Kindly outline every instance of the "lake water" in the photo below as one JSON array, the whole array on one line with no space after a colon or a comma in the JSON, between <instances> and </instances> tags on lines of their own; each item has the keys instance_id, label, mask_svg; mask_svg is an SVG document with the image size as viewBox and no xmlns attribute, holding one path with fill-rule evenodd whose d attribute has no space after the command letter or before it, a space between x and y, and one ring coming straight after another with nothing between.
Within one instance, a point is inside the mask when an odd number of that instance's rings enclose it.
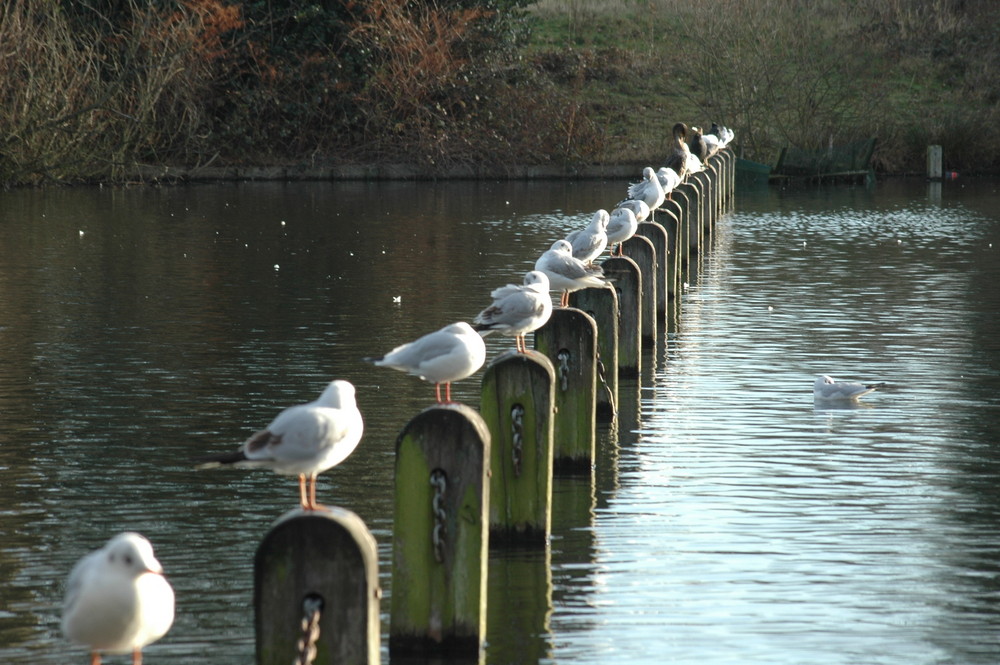
<instances>
[{"instance_id":1,"label":"lake water","mask_svg":"<svg viewBox=\"0 0 1000 665\"><path fill-rule=\"evenodd\" d=\"M916 181L788 191L768 189L742 194L689 275L679 314L646 357L642 379L624 383L621 418L602 428L595 476L556 479L551 546L546 550L491 553L486 663L913 664L926 663L994 664L1000 660L1000 198L993 182L959 181L937 187ZM354 382L367 433L354 455L320 479L320 501L352 509L365 520L380 545L384 641L388 633L394 444L402 425L433 400L433 385L358 360L480 311L494 287L519 280L551 242L620 199L625 182L282 183L33 190L0 192L0 662L42 664L86 663L84 651L68 644L58 631L64 581L75 560L123 529L147 534L177 593L177 619L169 635L146 650L147 663L247 665L253 662L252 556L269 524L298 501L294 481L263 471L193 471L191 458L232 449L286 406L312 400L332 377ZM888 383L855 408L816 407L810 391L815 374ZM477 405L480 374L453 386L456 399ZM489 358L513 346L511 339L490 337Z\"/></svg>"}]
</instances>

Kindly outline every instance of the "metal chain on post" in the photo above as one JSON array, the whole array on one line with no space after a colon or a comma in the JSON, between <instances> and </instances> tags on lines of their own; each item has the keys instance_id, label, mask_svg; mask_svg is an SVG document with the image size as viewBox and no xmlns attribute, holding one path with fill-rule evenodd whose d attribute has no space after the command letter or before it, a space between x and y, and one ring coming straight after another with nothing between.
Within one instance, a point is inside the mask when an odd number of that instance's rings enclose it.
<instances>
[{"instance_id":1,"label":"metal chain on post","mask_svg":"<svg viewBox=\"0 0 1000 665\"><path fill-rule=\"evenodd\" d=\"M523 406L517 404L511 409L513 443L512 448L512 457L515 476L519 476L521 472L521 467L523 452L523 420L524 410Z\"/></svg>"},{"instance_id":2,"label":"metal chain on post","mask_svg":"<svg viewBox=\"0 0 1000 665\"><path fill-rule=\"evenodd\" d=\"M569 362L570 354L568 350L563 349L558 352L557 357L559 361L559 368L558 370L560 381L561 390L565 392L568 388L569 372Z\"/></svg>"},{"instance_id":3,"label":"metal chain on post","mask_svg":"<svg viewBox=\"0 0 1000 665\"><path fill-rule=\"evenodd\" d=\"M297 643L298 653L292 665L312 665L317 655L316 643L320 636L320 619L323 606L323 598L311 593L304 598L303 603L302 636Z\"/></svg>"},{"instance_id":4,"label":"metal chain on post","mask_svg":"<svg viewBox=\"0 0 1000 665\"><path fill-rule=\"evenodd\" d=\"M435 469L430 475L430 483L434 488L434 494L432 500L432 508L434 519L434 525L432 529L432 540L436 562L442 563L444 559L444 543L446 535L446 513L444 509L444 502L447 483L445 472L440 469Z\"/></svg>"},{"instance_id":5,"label":"metal chain on post","mask_svg":"<svg viewBox=\"0 0 1000 665\"><path fill-rule=\"evenodd\" d=\"M613 412L617 415L617 407L612 389L611 388L607 381L605 372L606 372L599 350L597 352L597 362L598 378L606 393Z\"/></svg>"}]
</instances>

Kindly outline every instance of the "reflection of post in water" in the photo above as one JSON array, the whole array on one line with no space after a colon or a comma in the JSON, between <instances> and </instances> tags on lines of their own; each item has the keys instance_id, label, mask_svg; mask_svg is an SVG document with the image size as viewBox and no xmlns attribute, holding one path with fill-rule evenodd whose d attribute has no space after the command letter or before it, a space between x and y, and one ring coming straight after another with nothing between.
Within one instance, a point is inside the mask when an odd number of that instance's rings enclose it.
<instances>
[{"instance_id":1,"label":"reflection of post in water","mask_svg":"<svg viewBox=\"0 0 1000 665\"><path fill-rule=\"evenodd\" d=\"M357 514L342 508L329 507L314 511L292 510L280 518L270 529L258 547L254 562L254 596L257 664L262 665L287 665L298 654L312 650L325 655L327 662L346 662L376 665L380 662L378 556L375 540Z\"/></svg>"},{"instance_id":2,"label":"reflection of post in water","mask_svg":"<svg viewBox=\"0 0 1000 665\"><path fill-rule=\"evenodd\" d=\"M552 610L551 548L547 544L543 547L529 547L491 548L489 558L487 638L491 663L539 663L551 658L551 650L549 621Z\"/></svg>"},{"instance_id":3,"label":"reflection of post in water","mask_svg":"<svg viewBox=\"0 0 1000 665\"><path fill-rule=\"evenodd\" d=\"M481 412L492 436L490 494L490 540L494 545L498 541L544 544L548 539L551 526L551 486L553 455L553 425L555 369L547 357L538 351L530 350L526 353L509 352L498 357L487 367L482 381Z\"/></svg>"},{"instance_id":4,"label":"reflection of post in water","mask_svg":"<svg viewBox=\"0 0 1000 665\"><path fill-rule=\"evenodd\" d=\"M449 404L427 408L411 420L397 439L390 640L389 647L394 661L407 656L444 655L479 660L484 638L486 615L486 558L488 549L489 479L490 434L480 414L465 405Z\"/></svg>"}]
</instances>

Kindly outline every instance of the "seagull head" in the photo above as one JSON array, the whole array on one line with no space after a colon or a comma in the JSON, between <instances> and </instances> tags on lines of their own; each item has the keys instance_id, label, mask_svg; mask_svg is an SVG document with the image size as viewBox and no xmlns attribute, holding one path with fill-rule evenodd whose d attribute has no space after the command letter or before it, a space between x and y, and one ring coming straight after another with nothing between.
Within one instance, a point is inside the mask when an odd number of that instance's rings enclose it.
<instances>
[{"instance_id":1,"label":"seagull head","mask_svg":"<svg viewBox=\"0 0 1000 665\"><path fill-rule=\"evenodd\" d=\"M140 534L132 532L125 532L114 537L104 546L106 564L113 569L119 571L136 578L145 573L163 575L163 568L154 555L152 546L148 540Z\"/></svg>"}]
</instances>

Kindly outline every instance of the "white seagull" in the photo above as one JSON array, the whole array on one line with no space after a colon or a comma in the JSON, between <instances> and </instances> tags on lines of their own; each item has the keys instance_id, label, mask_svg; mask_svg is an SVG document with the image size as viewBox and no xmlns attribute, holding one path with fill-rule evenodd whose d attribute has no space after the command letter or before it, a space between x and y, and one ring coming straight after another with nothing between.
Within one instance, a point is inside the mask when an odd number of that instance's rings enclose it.
<instances>
[{"instance_id":1,"label":"white seagull","mask_svg":"<svg viewBox=\"0 0 1000 665\"><path fill-rule=\"evenodd\" d=\"M652 167L645 167L643 171L643 180L637 183L632 184L628 187L627 194L627 199L641 200L648 205L654 220L655 218L655 210L661 206L665 199L665 193L661 184L657 176Z\"/></svg>"},{"instance_id":2,"label":"white seagull","mask_svg":"<svg viewBox=\"0 0 1000 665\"><path fill-rule=\"evenodd\" d=\"M609 215L606 210L600 209L594 213L590 223L583 229L574 231L566 236L566 240L571 243L573 256L585 263L590 263L601 255L608 243L606 231L609 221Z\"/></svg>"},{"instance_id":3,"label":"white seagull","mask_svg":"<svg viewBox=\"0 0 1000 665\"><path fill-rule=\"evenodd\" d=\"M412 342L398 346L383 356L362 359L378 366L389 367L418 377L434 384L438 403L442 403L440 385L445 384L446 394L444 402L451 403L450 384L474 374L485 362L486 352L484 339L465 321L451 324L437 331L427 334Z\"/></svg>"},{"instance_id":4,"label":"white seagull","mask_svg":"<svg viewBox=\"0 0 1000 665\"><path fill-rule=\"evenodd\" d=\"M667 198L670 199L673 191L680 183L681 179L677 172L673 169L668 167L660 167L657 171L657 177L664 191Z\"/></svg>"},{"instance_id":5,"label":"white seagull","mask_svg":"<svg viewBox=\"0 0 1000 665\"><path fill-rule=\"evenodd\" d=\"M572 248L569 242L563 238L554 242L550 249L544 253L536 260L535 269L544 273L548 277L551 289L562 291L560 303L562 307L568 306L569 293L588 287L600 287L606 284L602 269L596 265L587 265L572 256Z\"/></svg>"},{"instance_id":6,"label":"white seagull","mask_svg":"<svg viewBox=\"0 0 1000 665\"><path fill-rule=\"evenodd\" d=\"M826 375L820 375L814 382L814 399L821 401L856 401L860 397L886 385L884 383L866 384L853 382L837 381Z\"/></svg>"},{"instance_id":7,"label":"white seagull","mask_svg":"<svg viewBox=\"0 0 1000 665\"><path fill-rule=\"evenodd\" d=\"M286 408L264 429L251 436L237 451L204 458L198 468L208 468L229 465L239 468L268 468L281 475L298 475L301 508L305 510L317 510L323 507L316 503L316 489L317 475L341 463L355 450L364 432L363 419L355 400L355 387L346 380L334 380L328 384L318 399L312 402ZM308 496L306 489L308 477Z\"/></svg>"},{"instance_id":8,"label":"white seagull","mask_svg":"<svg viewBox=\"0 0 1000 665\"><path fill-rule=\"evenodd\" d=\"M101 548L81 558L73 568L68 579L62 617L62 631L71 641L91 648L91 665L100 665L102 652L113 654L132 653L132 665L141 665L141 649L165 635L173 623L175 604L173 589L164 577L162 566L155 557L150 542L138 533L126 532L115 536Z\"/></svg>"},{"instance_id":9,"label":"white seagull","mask_svg":"<svg viewBox=\"0 0 1000 665\"><path fill-rule=\"evenodd\" d=\"M475 329L484 337L494 332L515 337L516 350L520 353L527 353L525 335L545 325L552 313L552 300L549 294L549 280L545 273L536 270L525 273L522 285L509 284L494 290L491 295L494 300L492 304L477 315L473 323Z\"/></svg>"},{"instance_id":10,"label":"white seagull","mask_svg":"<svg viewBox=\"0 0 1000 665\"><path fill-rule=\"evenodd\" d=\"M618 207L613 210L610 216L610 220L607 227L608 246L612 248L611 255L615 256L614 245L618 244L617 253L618 257L622 255L622 243L634 236L638 228L638 221L636 216L630 208L624 207Z\"/></svg>"},{"instance_id":11,"label":"white seagull","mask_svg":"<svg viewBox=\"0 0 1000 665\"><path fill-rule=\"evenodd\" d=\"M650 214L649 206L643 201L630 199L625 199L617 204L616 208L626 208L631 210L639 223L646 221Z\"/></svg>"}]
</instances>

